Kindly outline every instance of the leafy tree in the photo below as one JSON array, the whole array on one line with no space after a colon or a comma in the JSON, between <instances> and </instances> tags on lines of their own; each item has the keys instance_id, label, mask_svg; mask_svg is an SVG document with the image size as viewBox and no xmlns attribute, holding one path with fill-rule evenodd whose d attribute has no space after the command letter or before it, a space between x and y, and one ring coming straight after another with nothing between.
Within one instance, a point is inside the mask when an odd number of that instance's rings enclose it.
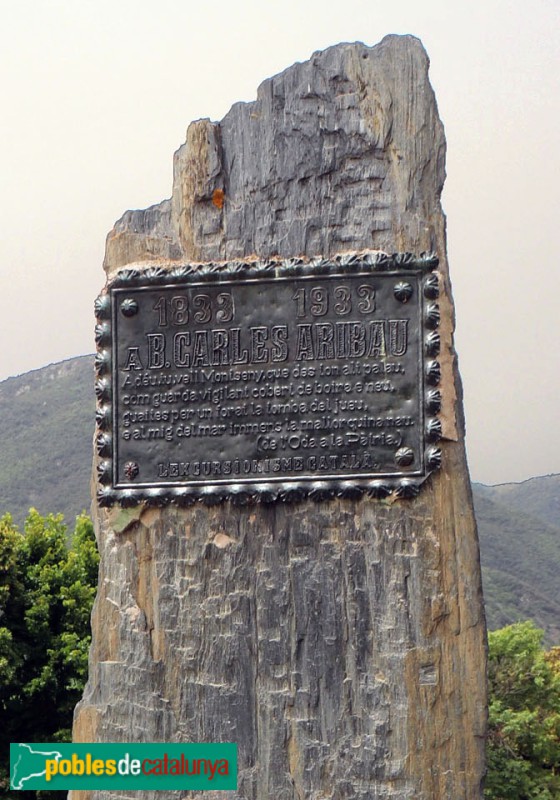
<instances>
[{"instance_id":1,"label":"leafy tree","mask_svg":"<svg viewBox=\"0 0 560 800\"><path fill-rule=\"evenodd\" d=\"M78 517L69 547L67 543L67 528L61 515L41 516L32 508L21 533L7 514L0 521L0 719L0 797L21 799L35 796L34 792L9 792L9 743L21 741L49 742L70 740L73 709L80 697L87 677L87 663L90 638L90 615L97 584L98 555L91 521L84 515ZM43 797L56 796L52 793L38 793Z\"/></svg>"},{"instance_id":2,"label":"leafy tree","mask_svg":"<svg viewBox=\"0 0 560 800\"><path fill-rule=\"evenodd\" d=\"M560 677L560 646L556 646L551 648L549 652L545 653L545 659L555 673Z\"/></svg>"},{"instance_id":3,"label":"leafy tree","mask_svg":"<svg viewBox=\"0 0 560 800\"><path fill-rule=\"evenodd\" d=\"M485 797L495 800L558 800L560 796L560 664L557 648L546 654L542 647L543 632L529 621L512 625L489 633L489 734L487 752L488 772L486 782Z\"/></svg>"}]
</instances>

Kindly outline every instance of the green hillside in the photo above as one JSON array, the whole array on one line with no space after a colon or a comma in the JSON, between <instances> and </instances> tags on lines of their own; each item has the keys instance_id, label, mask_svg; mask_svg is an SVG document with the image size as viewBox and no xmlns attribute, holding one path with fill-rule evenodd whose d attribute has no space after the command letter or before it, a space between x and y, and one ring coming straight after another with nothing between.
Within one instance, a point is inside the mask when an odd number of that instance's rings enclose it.
<instances>
[{"instance_id":1,"label":"green hillside","mask_svg":"<svg viewBox=\"0 0 560 800\"><path fill-rule=\"evenodd\" d=\"M476 485L486 490L487 496L512 510L514 509L537 518L554 527L560 527L560 475L556 474L529 479L520 483L508 483L487 487Z\"/></svg>"},{"instance_id":2,"label":"green hillside","mask_svg":"<svg viewBox=\"0 0 560 800\"><path fill-rule=\"evenodd\" d=\"M547 524L541 517L519 511L515 491L510 492L507 506L502 504L500 492L494 493L494 487L485 487L474 484L473 488L476 515L480 540L484 593L488 625L491 630L521 620L532 619L545 630L548 644L560 644L560 527ZM540 492L545 508L553 502L550 491L558 496L559 483L536 478L531 481L538 490L542 480L547 491Z\"/></svg>"},{"instance_id":3,"label":"green hillside","mask_svg":"<svg viewBox=\"0 0 560 800\"><path fill-rule=\"evenodd\" d=\"M90 508L89 483L91 470L95 407L93 361L92 356L84 356L59 363L0 382L0 515L10 512L17 523L21 525L31 505L42 514L61 511L69 521L83 510Z\"/></svg>"},{"instance_id":4,"label":"green hillside","mask_svg":"<svg viewBox=\"0 0 560 800\"><path fill-rule=\"evenodd\" d=\"M90 505L90 484L95 405L93 387L93 356L83 356L0 382L0 515L9 511L20 526L30 506L36 507L40 513L63 512L69 521ZM520 620L531 619L546 630L547 644L560 644L560 475L550 475L521 482L489 486L474 484L475 509L479 528L486 608L489 627L495 629Z\"/></svg>"}]
</instances>

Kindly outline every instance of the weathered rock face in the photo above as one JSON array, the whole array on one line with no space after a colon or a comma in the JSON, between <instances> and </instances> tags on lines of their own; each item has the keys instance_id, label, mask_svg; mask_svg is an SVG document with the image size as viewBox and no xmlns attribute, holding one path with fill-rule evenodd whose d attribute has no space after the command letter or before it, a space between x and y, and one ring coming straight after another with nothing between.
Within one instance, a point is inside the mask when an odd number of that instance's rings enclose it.
<instances>
[{"instance_id":1,"label":"weathered rock face","mask_svg":"<svg viewBox=\"0 0 560 800\"><path fill-rule=\"evenodd\" d=\"M208 792L205 797L284 800L473 800L481 797L485 719L485 635L477 539L464 451L460 388L452 343L453 311L447 272L444 217L439 203L444 177L445 139L427 74L428 60L418 39L391 36L372 49L360 44L335 46L261 84L255 103L235 105L220 124L201 120L189 126L186 143L176 154L172 199L145 211L127 212L108 236L105 266L107 273L132 262L157 260L158 265L257 256L331 255L346 250L437 251L442 277L443 468L413 501L339 500L238 508L225 504L184 509L93 509L102 557L88 683L75 717L76 741L233 741L239 743L239 788L236 793ZM74 792L73 798L125 798L127 794Z\"/></svg>"}]
</instances>

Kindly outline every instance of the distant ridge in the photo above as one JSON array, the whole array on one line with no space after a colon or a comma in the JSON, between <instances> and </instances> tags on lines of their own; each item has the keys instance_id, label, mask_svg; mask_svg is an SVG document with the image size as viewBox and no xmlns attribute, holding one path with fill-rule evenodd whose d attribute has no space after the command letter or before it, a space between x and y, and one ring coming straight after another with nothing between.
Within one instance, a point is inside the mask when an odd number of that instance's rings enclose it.
<instances>
[{"instance_id":1,"label":"distant ridge","mask_svg":"<svg viewBox=\"0 0 560 800\"><path fill-rule=\"evenodd\" d=\"M518 483L506 483L489 486L481 484L472 484L476 488L480 487L480 491L490 495L494 500L526 514L537 517L550 525L558 527L560 523L560 474L550 474L537 477L533 477Z\"/></svg>"},{"instance_id":2,"label":"distant ridge","mask_svg":"<svg viewBox=\"0 0 560 800\"><path fill-rule=\"evenodd\" d=\"M69 523L83 510L89 511L91 469L95 411L93 355L87 355L47 366L0 382L0 516L8 511L21 526L30 506L36 507L40 513L62 512ZM560 474L554 474L529 479L520 483L507 483L491 486L474 483L473 490L480 538L487 619L491 629L522 619L532 619L545 630L548 644L560 644Z\"/></svg>"}]
</instances>

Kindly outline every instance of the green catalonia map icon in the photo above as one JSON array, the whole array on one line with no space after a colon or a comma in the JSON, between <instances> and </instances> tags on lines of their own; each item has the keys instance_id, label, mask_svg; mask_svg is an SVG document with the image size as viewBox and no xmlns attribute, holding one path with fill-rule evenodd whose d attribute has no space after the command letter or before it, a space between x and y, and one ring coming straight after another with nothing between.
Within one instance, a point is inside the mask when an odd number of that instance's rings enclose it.
<instances>
[{"instance_id":1,"label":"green catalonia map icon","mask_svg":"<svg viewBox=\"0 0 560 800\"><path fill-rule=\"evenodd\" d=\"M38 788L45 788L46 764L47 759L58 761L62 756L61 751L50 750L48 745L19 743L10 745L10 761L11 765L10 782L12 790L24 790Z\"/></svg>"}]
</instances>

